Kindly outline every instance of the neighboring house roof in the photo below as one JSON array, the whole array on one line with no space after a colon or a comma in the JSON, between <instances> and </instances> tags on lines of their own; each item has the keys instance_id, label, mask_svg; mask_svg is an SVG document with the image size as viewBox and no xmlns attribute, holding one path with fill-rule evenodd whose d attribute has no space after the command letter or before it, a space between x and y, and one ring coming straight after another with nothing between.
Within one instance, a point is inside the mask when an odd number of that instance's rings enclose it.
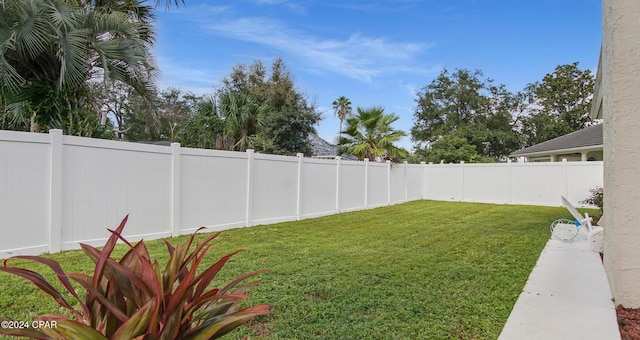
<instances>
[{"instance_id":1,"label":"neighboring house roof","mask_svg":"<svg viewBox=\"0 0 640 340\"><path fill-rule=\"evenodd\" d=\"M547 155L553 153L569 153L602 148L603 144L603 133L602 124L598 124L587 128L564 135L517 151L511 154L511 156L525 157L541 155Z\"/></svg>"},{"instance_id":2,"label":"neighboring house roof","mask_svg":"<svg viewBox=\"0 0 640 340\"><path fill-rule=\"evenodd\" d=\"M312 151L312 156L316 158L329 158L334 159L337 155L337 146L334 145L321 138L315 134L310 134L308 137L308 141L310 142ZM343 154L340 156L344 159L353 160L357 160L357 158L351 155L347 154Z\"/></svg>"}]
</instances>

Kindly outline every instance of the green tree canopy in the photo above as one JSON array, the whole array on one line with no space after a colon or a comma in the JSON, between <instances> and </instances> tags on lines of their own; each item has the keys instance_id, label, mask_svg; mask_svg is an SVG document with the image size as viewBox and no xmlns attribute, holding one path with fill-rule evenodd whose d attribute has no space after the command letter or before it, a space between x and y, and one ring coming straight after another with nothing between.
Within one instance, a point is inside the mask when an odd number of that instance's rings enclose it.
<instances>
[{"instance_id":1,"label":"green tree canopy","mask_svg":"<svg viewBox=\"0 0 640 340\"><path fill-rule=\"evenodd\" d=\"M248 145L257 151L267 153L291 155L298 153L311 154L311 150L308 142L308 135L316 132L314 127L320 119L320 115L316 109L315 104L309 103L306 97L296 86L292 76L281 58L275 58L269 70L259 61L255 61L252 65L238 64L234 67L230 75L223 79L224 86L218 90L218 97L227 93L233 93L247 95L256 106L262 108L261 125L249 139Z\"/></svg>"},{"instance_id":2,"label":"green tree canopy","mask_svg":"<svg viewBox=\"0 0 640 340\"><path fill-rule=\"evenodd\" d=\"M519 137L514 128L515 122L513 115L522 110L522 95L509 93L502 84L497 86L489 79L482 80L483 74L479 71L472 72L463 69L450 73L445 68L438 77L418 93L416 101L417 105L414 114L414 125L411 131L412 139L416 144L417 154L422 155L427 159L433 159L437 156L448 161L471 161L479 159L501 159L519 148ZM474 147L475 152L470 152L469 145ZM455 147L463 148L459 153Z\"/></svg>"},{"instance_id":3,"label":"green tree canopy","mask_svg":"<svg viewBox=\"0 0 640 340\"><path fill-rule=\"evenodd\" d=\"M342 132L338 147L339 154L346 153L352 154L360 160L367 158L371 160L377 160L389 157L397 160L402 159L408 155L407 151L395 145L401 137L406 136L405 132L395 129L391 125L400 118L393 113L389 114L384 113L384 108L380 107L373 107L366 109L358 107L357 114L352 114L348 115L346 121L348 126Z\"/></svg>"},{"instance_id":4,"label":"green tree canopy","mask_svg":"<svg viewBox=\"0 0 640 340\"><path fill-rule=\"evenodd\" d=\"M153 86L155 70L150 51L155 38L153 27L153 8L141 0L5 0L0 8L0 87L0 104L3 108L3 121L13 122L14 127L19 127L16 113L29 115L31 132L58 126L69 134L90 135L86 130L104 124L97 113L86 110L92 105L88 94L87 81L93 78L108 80L118 80L133 87L141 94L148 93ZM167 6L183 1L166 1ZM11 119L4 119L8 113Z\"/></svg>"},{"instance_id":5,"label":"green tree canopy","mask_svg":"<svg viewBox=\"0 0 640 340\"><path fill-rule=\"evenodd\" d=\"M195 148L214 149L222 149L219 145L222 141L223 132L225 127L224 122L219 116L217 110L217 104L214 96L206 96L197 101L195 113L192 117L183 121L178 130L177 135L177 140L182 146Z\"/></svg>"},{"instance_id":6,"label":"green tree canopy","mask_svg":"<svg viewBox=\"0 0 640 340\"><path fill-rule=\"evenodd\" d=\"M522 120L522 132L525 146L529 146L549 140L583 128L590 122L589 113L590 104L593 93L595 81L594 77L589 70L579 70L577 61L571 64L560 65L555 68L554 72L545 75L541 82L532 83L526 86L531 98L530 114Z\"/></svg>"}]
</instances>

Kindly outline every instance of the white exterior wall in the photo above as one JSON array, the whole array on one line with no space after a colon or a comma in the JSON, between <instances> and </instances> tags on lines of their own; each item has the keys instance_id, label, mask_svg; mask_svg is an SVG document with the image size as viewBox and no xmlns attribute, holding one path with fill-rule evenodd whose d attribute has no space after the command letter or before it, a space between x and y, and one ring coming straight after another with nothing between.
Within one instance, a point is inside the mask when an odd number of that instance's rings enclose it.
<instances>
[{"instance_id":1,"label":"white exterior wall","mask_svg":"<svg viewBox=\"0 0 640 340\"><path fill-rule=\"evenodd\" d=\"M131 241L191 233L202 225L217 230L294 220L383 206L421 199L477 202L534 204L559 206L559 195L565 195L576 205L589 194L589 189L602 184L602 162L526 164L456 164L418 165L314 159L236 152L182 148L176 143L170 147L62 136L61 131L52 131L50 135L0 131L0 258L16 254L34 254L77 248L80 242L101 245L109 236L107 228L114 229L126 214L131 214L124 235Z\"/></svg>"},{"instance_id":2,"label":"white exterior wall","mask_svg":"<svg viewBox=\"0 0 640 340\"><path fill-rule=\"evenodd\" d=\"M604 202L605 234L604 263L616 303L632 308L640 308L640 132L640 23L640 0L603 0L603 34L601 68L602 111L604 120Z\"/></svg>"}]
</instances>

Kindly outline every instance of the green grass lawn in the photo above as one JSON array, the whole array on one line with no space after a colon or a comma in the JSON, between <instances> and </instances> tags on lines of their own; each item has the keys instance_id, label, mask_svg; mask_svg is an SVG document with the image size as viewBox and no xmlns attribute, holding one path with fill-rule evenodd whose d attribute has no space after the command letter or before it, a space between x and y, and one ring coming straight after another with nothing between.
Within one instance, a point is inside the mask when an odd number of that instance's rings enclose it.
<instances>
[{"instance_id":1,"label":"green grass lawn","mask_svg":"<svg viewBox=\"0 0 640 340\"><path fill-rule=\"evenodd\" d=\"M549 237L548 225L554 218L569 217L564 208L441 202L433 201L417 201L399 205L300 221L225 231L219 236L209 254L211 264L221 256L239 248L247 249L230 260L217 284L222 285L232 278L256 269L269 269L261 276L263 283L249 292L251 304L272 303L275 314L258 319L227 336L232 339L249 334L254 338L291 339L495 339L499 334L540 253ZM60 311L48 296L41 293L26 280L0 273L0 315L13 320L30 321L35 315ZM62 263L64 270L90 272L92 263L78 250L46 256ZM167 260L166 249L161 240L148 241L149 252L162 263ZM170 240L173 244L186 241L184 236ZM43 270L49 280L55 281L54 274ZM119 245L118 254L122 254L126 249Z\"/></svg>"}]
</instances>

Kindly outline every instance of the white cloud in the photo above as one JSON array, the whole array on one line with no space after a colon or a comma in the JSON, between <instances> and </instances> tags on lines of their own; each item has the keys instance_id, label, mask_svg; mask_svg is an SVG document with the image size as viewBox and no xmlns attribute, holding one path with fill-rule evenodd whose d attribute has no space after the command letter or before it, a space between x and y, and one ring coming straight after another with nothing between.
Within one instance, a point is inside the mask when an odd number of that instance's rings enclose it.
<instances>
[{"instance_id":1,"label":"white cloud","mask_svg":"<svg viewBox=\"0 0 640 340\"><path fill-rule=\"evenodd\" d=\"M162 71L160 75L159 83L161 88L172 87L177 87L191 92L197 95L201 95L211 93L214 87L219 84L222 75L200 65L191 64L187 65L176 61L164 58L159 58L158 64Z\"/></svg>"},{"instance_id":2,"label":"white cloud","mask_svg":"<svg viewBox=\"0 0 640 340\"><path fill-rule=\"evenodd\" d=\"M374 77L386 72L415 72L415 68L410 65L416 55L428 48L426 44L406 42L395 42L382 38L374 38L355 33L343 40L325 38L292 29L275 20L259 17L252 17L203 23L204 29L215 34L233 39L265 45L299 58L303 58L308 68L314 68L341 74L365 82L371 82Z\"/></svg>"},{"instance_id":3,"label":"white cloud","mask_svg":"<svg viewBox=\"0 0 640 340\"><path fill-rule=\"evenodd\" d=\"M290 10L299 14L306 14L306 8L300 4L294 1L286 0L255 0L258 4L263 5L282 5L289 9Z\"/></svg>"}]
</instances>

